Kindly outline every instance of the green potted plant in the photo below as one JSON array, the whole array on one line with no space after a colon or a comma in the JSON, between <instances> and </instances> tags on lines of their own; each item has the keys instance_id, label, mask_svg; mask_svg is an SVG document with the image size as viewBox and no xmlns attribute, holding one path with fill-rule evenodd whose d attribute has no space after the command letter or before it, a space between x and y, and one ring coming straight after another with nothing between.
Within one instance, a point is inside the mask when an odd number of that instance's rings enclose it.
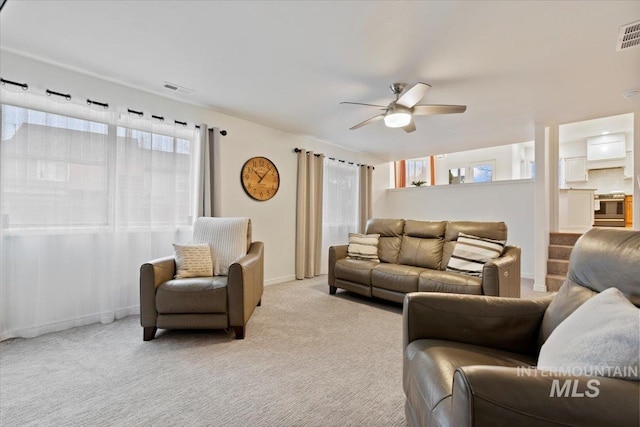
<instances>
[{"instance_id":1,"label":"green potted plant","mask_svg":"<svg viewBox=\"0 0 640 427\"><path fill-rule=\"evenodd\" d=\"M419 187L425 184L426 182L427 181L417 180L416 181L412 181L411 184L417 187Z\"/></svg>"}]
</instances>

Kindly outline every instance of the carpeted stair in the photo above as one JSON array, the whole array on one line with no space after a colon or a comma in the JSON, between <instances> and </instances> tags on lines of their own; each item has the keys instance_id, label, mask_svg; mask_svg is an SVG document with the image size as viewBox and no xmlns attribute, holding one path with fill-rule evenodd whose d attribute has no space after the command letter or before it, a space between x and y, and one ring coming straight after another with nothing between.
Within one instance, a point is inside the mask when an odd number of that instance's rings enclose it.
<instances>
[{"instance_id":1,"label":"carpeted stair","mask_svg":"<svg viewBox=\"0 0 640 427\"><path fill-rule=\"evenodd\" d=\"M550 243L548 251L547 272L546 281L547 291L557 291L565 280L567 276L569 261L571 252L576 241L583 234L579 233L566 233L552 232L550 235Z\"/></svg>"}]
</instances>

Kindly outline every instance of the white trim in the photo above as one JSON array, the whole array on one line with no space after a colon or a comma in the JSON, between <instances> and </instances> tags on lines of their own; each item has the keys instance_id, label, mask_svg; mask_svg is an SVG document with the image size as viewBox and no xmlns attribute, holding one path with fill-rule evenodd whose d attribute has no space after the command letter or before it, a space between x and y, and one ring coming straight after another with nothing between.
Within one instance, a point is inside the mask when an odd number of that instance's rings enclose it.
<instances>
[{"instance_id":1,"label":"white trim","mask_svg":"<svg viewBox=\"0 0 640 427\"><path fill-rule=\"evenodd\" d=\"M292 281L296 279L295 275L287 275L289 276L284 276L267 280L264 281L264 285L266 286L278 284L287 282Z\"/></svg>"},{"instance_id":2,"label":"white trim","mask_svg":"<svg viewBox=\"0 0 640 427\"><path fill-rule=\"evenodd\" d=\"M544 285L534 284L533 289L533 291L538 292L544 292L544 293L548 292L546 285Z\"/></svg>"},{"instance_id":3,"label":"white trim","mask_svg":"<svg viewBox=\"0 0 640 427\"><path fill-rule=\"evenodd\" d=\"M76 327L89 325L96 323L108 324L118 319L133 315L138 315L140 311L138 305L116 309L113 311L108 311L52 322L24 328L19 328L3 332L0 336L0 341L18 337L25 338L31 338L45 334L61 331Z\"/></svg>"}]
</instances>

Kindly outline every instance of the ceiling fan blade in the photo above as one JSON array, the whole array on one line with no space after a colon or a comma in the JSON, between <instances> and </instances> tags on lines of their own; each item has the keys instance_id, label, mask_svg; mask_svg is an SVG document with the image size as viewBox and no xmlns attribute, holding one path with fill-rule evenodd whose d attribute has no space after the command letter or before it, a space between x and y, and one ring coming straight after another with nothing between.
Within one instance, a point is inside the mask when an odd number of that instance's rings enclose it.
<instances>
[{"instance_id":1,"label":"ceiling fan blade","mask_svg":"<svg viewBox=\"0 0 640 427\"><path fill-rule=\"evenodd\" d=\"M464 105L415 105L413 108L413 114L418 115L428 115L441 114L462 113L468 108Z\"/></svg>"},{"instance_id":2,"label":"ceiling fan blade","mask_svg":"<svg viewBox=\"0 0 640 427\"><path fill-rule=\"evenodd\" d=\"M409 133L415 131L416 129L415 123L414 123L413 119L412 119L409 124L403 127L402 129L407 133Z\"/></svg>"},{"instance_id":3,"label":"ceiling fan blade","mask_svg":"<svg viewBox=\"0 0 640 427\"><path fill-rule=\"evenodd\" d=\"M365 103L349 102L340 102L340 104L360 105L365 106L369 106L382 108L386 108L386 106L381 105L369 104Z\"/></svg>"},{"instance_id":4,"label":"ceiling fan blade","mask_svg":"<svg viewBox=\"0 0 640 427\"><path fill-rule=\"evenodd\" d=\"M431 86L425 83L418 82L413 86L407 90L400 96L396 102L396 104L404 106L410 108L417 104L424 96L428 90Z\"/></svg>"},{"instance_id":5,"label":"ceiling fan blade","mask_svg":"<svg viewBox=\"0 0 640 427\"><path fill-rule=\"evenodd\" d=\"M380 120L384 118L384 114L380 114L380 115L375 116L364 121L350 128L350 130L354 130L373 122Z\"/></svg>"}]
</instances>

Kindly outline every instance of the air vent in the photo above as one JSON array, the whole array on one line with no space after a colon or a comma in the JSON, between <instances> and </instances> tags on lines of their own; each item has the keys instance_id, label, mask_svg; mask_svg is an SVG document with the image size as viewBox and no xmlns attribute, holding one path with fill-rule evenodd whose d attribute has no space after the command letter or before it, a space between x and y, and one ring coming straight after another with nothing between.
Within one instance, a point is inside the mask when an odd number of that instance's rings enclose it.
<instances>
[{"instance_id":1,"label":"air vent","mask_svg":"<svg viewBox=\"0 0 640 427\"><path fill-rule=\"evenodd\" d=\"M165 80L163 87L169 90L185 94L190 94L194 92L194 90L172 83L166 82Z\"/></svg>"},{"instance_id":2,"label":"air vent","mask_svg":"<svg viewBox=\"0 0 640 427\"><path fill-rule=\"evenodd\" d=\"M625 25L620 28L617 45L617 51L619 51L631 48L640 46L640 20L632 23Z\"/></svg>"}]
</instances>

